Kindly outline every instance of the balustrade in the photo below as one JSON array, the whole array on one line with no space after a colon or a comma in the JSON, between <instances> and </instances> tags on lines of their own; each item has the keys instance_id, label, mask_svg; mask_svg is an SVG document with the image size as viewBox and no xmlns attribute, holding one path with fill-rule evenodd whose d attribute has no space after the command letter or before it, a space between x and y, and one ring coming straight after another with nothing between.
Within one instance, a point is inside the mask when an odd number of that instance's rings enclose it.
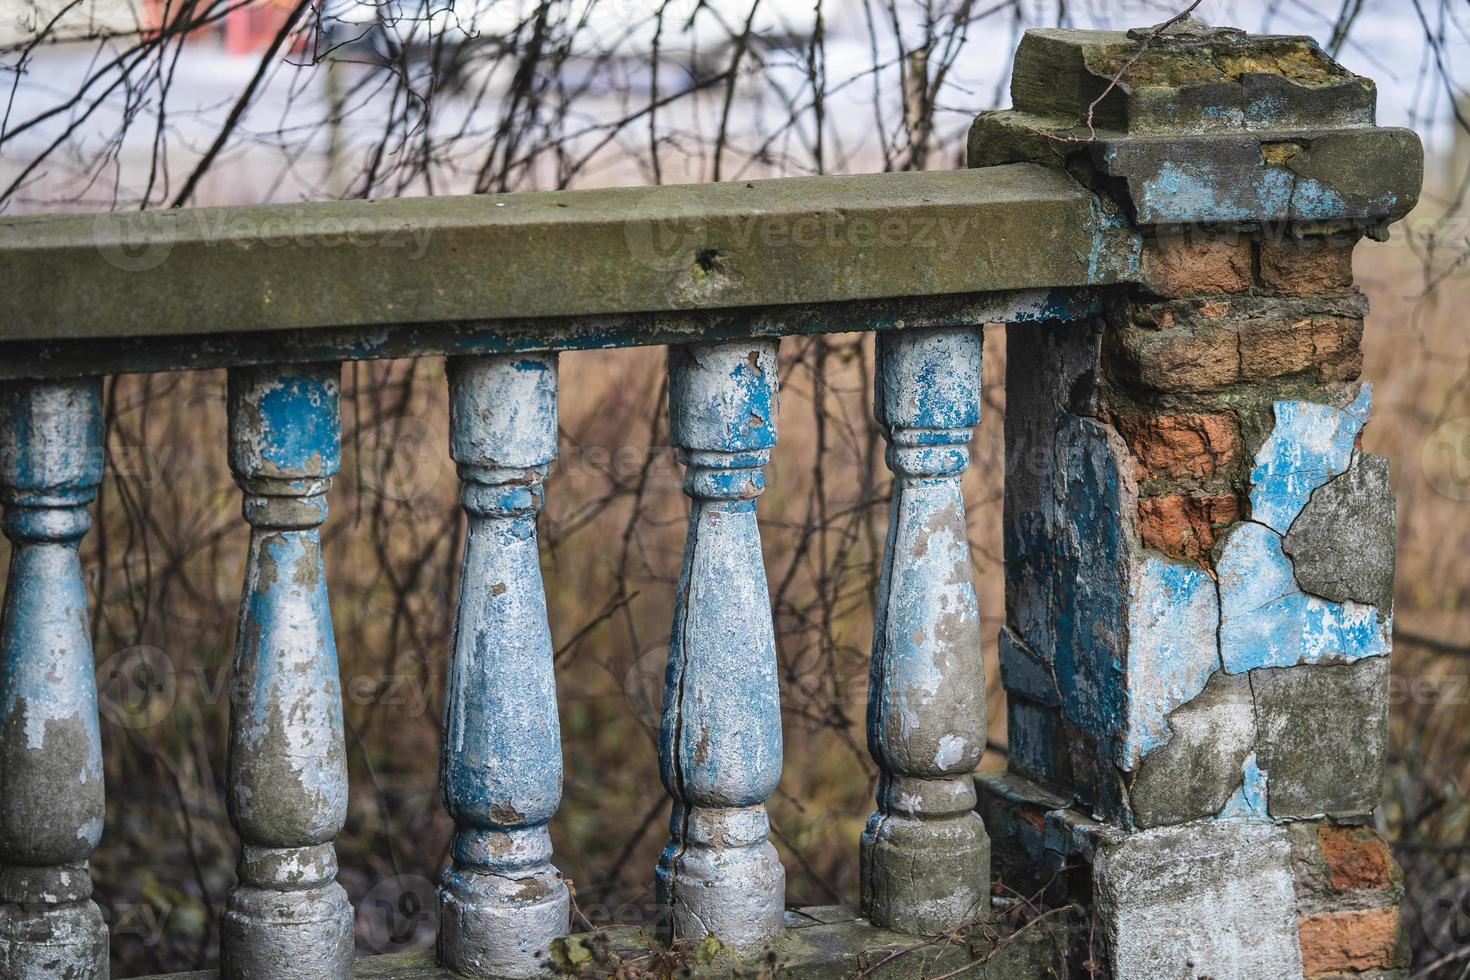
<instances>
[{"instance_id":1,"label":"balustrade","mask_svg":"<svg viewBox=\"0 0 1470 980\"><path fill-rule=\"evenodd\" d=\"M877 806L862 837L862 908L874 923L910 933L933 934L975 919L987 910L989 899L989 840L975 811L975 788L971 777L986 744L986 703L979 621L961 481L969 460L969 442L980 415L981 334L978 328L934 329L879 335L874 405L888 441L886 460L895 480L874 622L868 709L868 746L881 771Z\"/></svg>"},{"instance_id":2,"label":"balustrade","mask_svg":"<svg viewBox=\"0 0 1470 980\"><path fill-rule=\"evenodd\" d=\"M103 476L101 385L97 378L67 383L12 383L0 391L0 503L4 504L3 531L13 544L0 629L0 980L26 980L46 976L105 977L108 971L108 931L93 895L88 862L101 837L104 812L102 752L88 610L77 545L90 527L89 507Z\"/></svg>"},{"instance_id":3,"label":"balustrade","mask_svg":"<svg viewBox=\"0 0 1470 980\"><path fill-rule=\"evenodd\" d=\"M563 770L553 654L535 527L557 447L557 356L563 350L669 343L669 419L690 513L669 641L658 758L672 806L669 840L654 870L659 938L769 956L866 968L895 949L969 950L903 939L960 929L989 913L991 836L1005 885L1029 895L1060 882L1069 900L1089 890L1113 975L1295 976L1302 972L1286 821L1363 822L1377 795L1385 703L1393 540L1385 464L1356 448L1370 393L1358 386L1352 281L1271 235L1271 221L1378 232L1413 206L1421 173L1414 134L1372 126L1372 90L1301 39L1261 38L1184 23L1152 43L1109 32L1031 31L1017 56L1017 112L983 115L971 138L972 171L766 181L697 187L249 208L235 227L269 229L284 215L302 234L217 248L218 215L194 211L123 233L88 216L28 218L0 232L0 500L11 556L0 635L0 980L106 977L108 935L87 868L104 824L102 750L79 544L102 473L101 373L228 367L229 459L250 531L231 690L227 799L241 853L221 925L222 973L232 980L344 979L354 971L354 919L333 846L348 811L341 691L319 532L339 459L338 362L392 356L447 356L453 456L468 520L450 660L439 775L454 832L439 892L438 964L405 961L405 975L528 978L548 972L570 924L571 890L550 859ZM857 844L864 923L849 927L830 909L790 915L766 804L783 774L777 649L756 510L777 445L779 337L839 330L876 333L875 405L894 482L874 618L867 729L879 775L875 807ZM1008 772L975 776L987 733L981 630L961 483L980 416L981 325L1007 323L1006 619L999 654L1008 700ZM418 263L389 250L313 248L343 225L426 234ZM1131 49L1156 82L1140 88L1095 74ZM105 261L122 243L166 256L159 268L132 270ZM1238 236L1179 245L1164 228L1188 220ZM1267 973L1238 966L1239 936L1258 936ZM1366 541L1382 552L1348 577L1339 557ZM647 248L669 239L684 251L648 262ZM1260 599L1259 568L1286 591ZM820 248L796 228L822 227Z\"/></svg>"},{"instance_id":4,"label":"balustrade","mask_svg":"<svg viewBox=\"0 0 1470 980\"><path fill-rule=\"evenodd\" d=\"M243 512L251 530L233 667L228 772L228 811L241 842L237 887L231 892L221 926L221 971L232 980L321 980L350 976L354 945L353 912L346 893L336 881L337 863L333 841L346 820L348 787L339 673L318 529L327 516L327 494L340 460L338 364L282 368L239 368L229 373L229 465L244 495Z\"/></svg>"},{"instance_id":5,"label":"balustrade","mask_svg":"<svg viewBox=\"0 0 1470 980\"><path fill-rule=\"evenodd\" d=\"M441 790L456 827L452 847L453 866L445 872L440 892L440 961L467 976L527 977L550 970L549 944L567 933L570 901L567 885L549 862L552 848L548 827L561 797L562 764L551 641L537 545L536 519L543 502L542 482L557 453L557 362L554 353L461 358L450 362L451 450L462 481L461 502L469 517L453 637L441 763Z\"/></svg>"},{"instance_id":6,"label":"balustrade","mask_svg":"<svg viewBox=\"0 0 1470 980\"><path fill-rule=\"evenodd\" d=\"M670 434L685 467L684 490L692 502L669 645L660 734L660 772L674 803L670 822L671 838L660 859L656 876L663 938L700 940L709 934L740 951L756 947L776 934L783 914L785 873L769 837L766 801L781 780L782 738L774 628L756 518L756 500L765 488L764 468L776 443L778 386L776 341L677 346L669 351Z\"/></svg>"}]
</instances>

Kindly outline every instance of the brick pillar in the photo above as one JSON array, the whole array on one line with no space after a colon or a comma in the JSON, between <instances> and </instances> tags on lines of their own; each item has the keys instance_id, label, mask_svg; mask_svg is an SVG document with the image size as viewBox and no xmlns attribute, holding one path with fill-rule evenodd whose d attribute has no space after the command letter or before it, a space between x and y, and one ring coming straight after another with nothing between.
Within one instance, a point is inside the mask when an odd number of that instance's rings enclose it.
<instances>
[{"instance_id":1,"label":"brick pillar","mask_svg":"<svg viewBox=\"0 0 1470 980\"><path fill-rule=\"evenodd\" d=\"M999 641L1008 705L1010 771L979 778L979 807L992 836L1002 886L1055 903L1075 899L1092 908L1113 977L1262 977L1384 975L1405 966L1396 910L1401 892L1391 856L1368 824L1379 797L1386 738L1395 518L1386 459L1361 451L1360 434L1370 414L1371 386L1359 380L1365 298L1352 285L1351 251L1364 234L1378 237L1416 201L1423 159L1414 133L1374 126L1374 85L1343 70L1308 39L1251 35L1187 21L1149 43L1112 89L1107 86L1142 46L1147 32L1028 31L1017 54L1010 110L981 116L970 135L971 166L1028 161L1064 168L1099 194L1099 207L1133 225L1141 245L1135 283L1108 296L1105 315L1090 323L1012 326L1008 332L1005 523L1007 622Z\"/></svg>"}]
</instances>

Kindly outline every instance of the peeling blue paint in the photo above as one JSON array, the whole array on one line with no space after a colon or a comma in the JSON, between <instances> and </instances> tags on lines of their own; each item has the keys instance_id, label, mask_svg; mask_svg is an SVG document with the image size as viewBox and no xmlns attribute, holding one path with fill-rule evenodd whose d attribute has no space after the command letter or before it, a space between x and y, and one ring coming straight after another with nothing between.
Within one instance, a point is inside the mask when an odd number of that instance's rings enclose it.
<instances>
[{"instance_id":1,"label":"peeling blue paint","mask_svg":"<svg viewBox=\"0 0 1470 980\"><path fill-rule=\"evenodd\" d=\"M1270 819L1267 809L1268 774L1258 768L1256 753L1252 750L1242 765L1242 785L1218 813L1217 819L1228 820L1251 820L1262 821Z\"/></svg>"},{"instance_id":2,"label":"peeling blue paint","mask_svg":"<svg viewBox=\"0 0 1470 980\"><path fill-rule=\"evenodd\" d=\"M1274 404L1275 426L1256 455L1251 476L1251 517L1284 535L1301 511L1313 491L1347 469L1356 439L1368 418L1371 404L1371 385L1364 383L1353 401L1345 408L1303 401L1281 401Z\"/></svg>"},{"instance_id":3,"label":"peeling blue paint","mask_svg":"<svg viewBox=\"0 0 1470 980\"><path fill-rule=\"evenodd\" d=\"M1135 770L1143 756L1168 740L1168 713L1198 696L1220 663L1216 640L1219 606L1214 582L1205 570L1195 565L1146 554L1131 567L1127 661L1127 722L1116 763L1125 770Z\"/></svg>"},{"instance_id":4,"label":"peeling blue paint","mask_svg":"<svg viewBox=\"0 0 1470 980\"><path fill-rule=\"evenodd\" d=\"M998 637L999 663L1004 686L1007 692L1020 695L1039 704L1057 706L1061 704L1061 697L1051 665L1007 627L1001 629Z\"/></svg>"},{"instance_id":5,"label":"peeling blue paint","mask_svg":"<svg viewBox=\"0 0 1470 980\"><path fill-rule=\"evenodd\" d=\"M1214 222L1252 221L1285 218L1290 212L1295 175L1283 167L1265 166L1256 180L1244 183L1225 179L1213 164L1195 161L1185 165L1165 160L1154 174L1141 179L1138 196L1139 215L1150 221L1185 222L1195 221Z\"/></svg>"},{"instance_id":6,"label":"peeling blue paint","mask_svg":"<svg viewBox=\"0 0 1470 980\"><path fill-rule=\"evenodd\" d=\"M1289 204L1290 217L1297 220L1328 220L1350 214L1347 203L1339 191L1312 178L1304 176L1296 176Z\"/></svg>"},{"instance_id":7,"label":"peeling blue paint","mask_svg":"<svg viewBox=\"0 0 1470 980\"><path fill-rule=\"evenodd\" d=\"M319 469L325 472L336 472L340 462L340 423L338 415L337 379L334 371L330 376L311 373L293 374L282 377L278 384L262 391L256 404L261 430L261 450L263 458L279 470Z\"/></svg>"},{"instance_id":8,"label":"peeling blue paint","mask_svg":"<svg viewBox=\"0 0 1470 980\"><path fill-rule=\"evenodd\" d=\"M1234 527L1226 536L1217 567L1221 600L1220 645L1225 669L1234 674L1261 667L1284 667L1317 662L1351 662L1364 657L1388 655L1391 647L1392 617L1387 615L1381 622L1376 608L1352 602L1337 603L1303 592L1296 582L1290 561L1283 552L1281 535L1259 523L1247 522Z\"/></svg>"},{"instance_id":9,"label":"peeling blue paint","mask_svg":"<svg viewBox=\"0 0 1470 980\"><path fill-rule=\"evenodd\" d=\"M1127 216L1111 202L1101 197L1094 197L1092 202L1093 236L1087 260L1087 282L1102 283L1113 281L1136 281L1140 275L1142 251L1142 239Z\"/></svg>"},{"instance_id":10,"label":"peeling blue paint","mask_svg":"<svg viewBox=\"0 0 1470 980\"><path fill-rule=\"evenodd\" d=\"M1093 420L1065 414L1058 423L1055 445L1060 467L1060 485L1056 487L1056 579L1052 582L1056 644L1053 666L1062 695L1062 718L1082 734L1068 749L1079 795L1094 811L1120 815L1126 809L1115 767L1115 755L1128 718L1125 664L1129 597L1124 586L1131 552L1121 517L1129 490L1117 464L1122 455L1108 442L1112 431Z\"/></svg>"}]
</instances>

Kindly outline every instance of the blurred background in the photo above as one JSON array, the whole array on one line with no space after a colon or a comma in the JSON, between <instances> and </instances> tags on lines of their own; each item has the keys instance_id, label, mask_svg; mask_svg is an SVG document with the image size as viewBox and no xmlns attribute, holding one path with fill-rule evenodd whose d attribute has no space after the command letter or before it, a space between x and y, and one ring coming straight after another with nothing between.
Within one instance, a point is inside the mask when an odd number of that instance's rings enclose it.
<instances>
[{"instance_id":1,"label":"blurred background","mask_svg":"<svg viewBox=\"0 0 1470 980\"><path fill-rule=\"evenodd\" d=\"M1027 26L1130 27L1159 23L1186 5L1169 0L0 0L0 214L439 194L963 166L963 136L976 110L1006 105L1011 52ZM1419 976L1463 977L1470 973L1470 335L1466 325L1470 160L1470 8L1457 0L1205 0L1195 13L1209 23L1315 36L1341 62L1378 82L1380 123L1416 128L1429 151L1423 203L1385 242L1360 245L1356 271L1372 302L1364 377L1375 381L1377 412L1364 444L1392 458L1399 519L1391 763L1378 820L1406 871L1406 911ZM106 390L108 464L94 532L84 541L109 787L106 833L93 865L119 977L215 964L218 912L234 878L235 842L223 808L229 669L247 534L226 465L223 373L110 377ZM541 529L566 755L565 799L552 828L559 867L573 880L580 927L651 920L653 867L667 834L668 804L657 779L656 734L664 655L687 512L667 435L661 349L564 354L560 461L551 474ZM436 770L446 651L464 525L449 457L442 361L357 362L344 368L344 462L324 534L345 696L353 797L338 853L365 952L428 947L435 931L433 881L444 860L451 824L439 805ZM787 767L770 811L793 905L856 901L858 840L877 776L862 731L873 598L890 488L871 408L872 338L858 334L786 339L782 348L782 435L760 507L782 674ZM1005 333L986 331L985 408L965 489L987 643L1003 622L1000 532ZM991 744L981 766L1005 768L1005 711L990 644Z\"/></svg>"}]
</instances>

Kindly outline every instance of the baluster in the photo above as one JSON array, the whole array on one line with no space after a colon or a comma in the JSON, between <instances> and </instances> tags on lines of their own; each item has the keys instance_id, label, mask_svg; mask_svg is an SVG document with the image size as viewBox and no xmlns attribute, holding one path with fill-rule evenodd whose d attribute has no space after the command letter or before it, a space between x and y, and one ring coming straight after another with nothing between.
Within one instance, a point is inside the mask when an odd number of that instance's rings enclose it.
<instances>
[{"instance_id":1,"label":"baluster","mask_svg":"<svg viewBox=\"0 0 1470 980\"><path fill-rule=\"evenodd\" d=\"M779 931L784 909L784 869L767 838L769 827L764 800L776 789L782 769L782 738L773 623L756 518L756 498L764 489L764 470L777 435L777 341L765 340L672 347L669 352L671 437L686 468L683 488L692 501L666 670L660 745L661 779L674 800L670 838L655 872L664 940L715 937L736 950L755 948Z\"/></svg>"},{"instance_id":2,"label":"baluster","mask_svg":"<svg viewBox=\"0 0 1470 980\"><path fill-rule=\"evenodd\" d=\"M0 980L28 980L39 977L107 978L109 933L92 895L88 861L101 837L104 813L103 769L93 659L78 546L91 524L87 509L101 480L103 460L99 378L72 382L11 382L0 388L0 502L4 503L3 531L13 544L0 631Z\"/></svg>"},{"instance_id":3,"label":"baluster","mask_svg":"<svg viewBox=\"0 0 1470 980\"><path fill-rule=\"evenodd\" d=\"M454 630L441 761L441 785L445 806L456 823L451 866L444 873L440 890L440 963L460 973L480 977L528 977L549 972L548 946L568 931L570 900L567 886L549 860L553 848L547 826L561 801L562 763L551 640L537 544L536 517L543 503L543 480L557 452L557 361L555 353L457 358L450 361L451 449L462 483L461 502L469 517Z\"/></svg>"},{"instance_id":4,"label":"baluster","mask_svg":"<svg viewBox=\"0 0 1470 980\"><path fill-rule=\"evenodd\" d=\"M237 886L230 894L220 933L223 975L232 980L315 980L350 977L354 943L352 908L336 877L334 839L346 819L347 783L340 682L318 528L327 515L326 495L339 464L338 364L236 369L229 371L229 464L244 495L243 511L251 532L235 654L230 724L228 804L231 820L242 841Z\"/></svg>"},{"instance_id":5,"label":"baluster","mask_svg":"<svg viewBox=\"0 0 1470 980\"><path fill-rule=\"evenodd\" d=\"M875 617L868 709L868 748L881 769L876 808L861 838L863 912L874 924L914 934L934 934L983 914L989 906L989 842L981 819L972 811L976 800L972 777L986 741L986 709L978 614L960 481L969 460L968 442L980 416L980 329L932 329L879 335L875 403L888 443L886 458L895 480Z\"/></svg>"}]
</instances>

